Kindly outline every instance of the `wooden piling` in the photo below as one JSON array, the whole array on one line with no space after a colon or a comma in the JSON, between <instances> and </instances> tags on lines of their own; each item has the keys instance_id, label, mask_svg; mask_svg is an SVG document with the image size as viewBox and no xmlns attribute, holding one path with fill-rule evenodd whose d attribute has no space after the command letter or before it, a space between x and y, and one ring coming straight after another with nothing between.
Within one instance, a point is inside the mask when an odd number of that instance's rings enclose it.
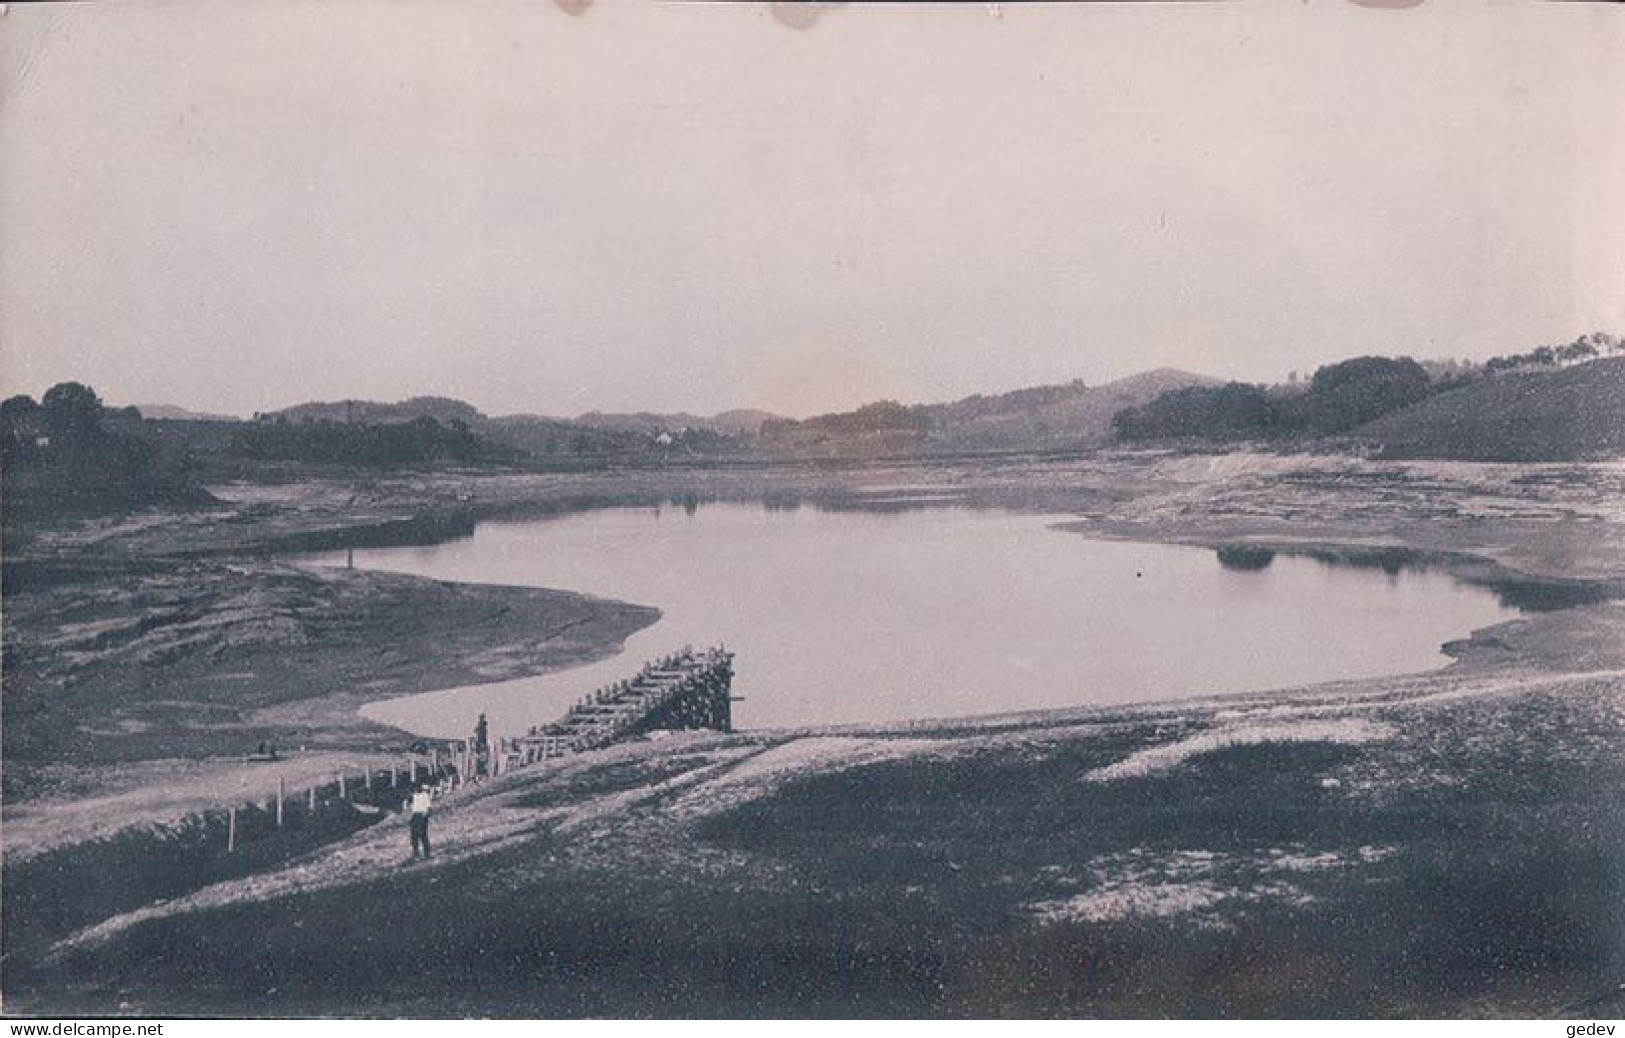
<instances>
[{"instance_id":1,"label":"wooden piling","mask_svg":"<svg viewBox=\"0 0 1625 1038\"><path fill-rule=\"evenodd\" d=\"M279 777L277 783L276 806L275 816L277 829L284 828L285 816L286 781L284 777Z\"/></svg>"},{"instance_id":2,"label":"wooden piling","mask_svg":"<svg viewBox=\"0 0 1625 1038\"><path fill-rule=\"evenodd\" d=\"M365 788L370 793L373 788L373 770L369 764L364 773Z\"/></svg>"},{"instance_id":3,"label":"wooden piling","mask_svg":"<svg viewBox=\"0 0 1625 1038\"><path fill-rule=\"evenodd\" d=\"M474 781L478 777L495 777L513 768L523 768L555 757L611 745L651 727L732 729L732 654L720 647L701 650L689 646L648 663L631 679L605 685L580 698L556 723L531 728L525 737L506 738L489 731L485 751L476 751L472 739L451 744L449 763L434 746L431 751L434 767L455 767L462 782Z\"/></svg>"},{"instance_id":4,"label":"wooden piling","mask_svg":"<svg viewBox=\"0 0 1625 1038\"><path fill-rule=\"evenodd\" d=\"M237 820L238 810L234 805L228 809L228 844L227 851L229 855L235 852L237 837Z\"/></svg>"},{"instance_id":5,"label":"wooden piling","mask_svg":"<svg viewBox=\"0 0 1625 1038\"><path fill-rule=\"evenodd\" d=\"M348 799L347 790L346 776L342 768L338 774L338 784L339 798L342 800Z\"/></svg>"}]
</instances>

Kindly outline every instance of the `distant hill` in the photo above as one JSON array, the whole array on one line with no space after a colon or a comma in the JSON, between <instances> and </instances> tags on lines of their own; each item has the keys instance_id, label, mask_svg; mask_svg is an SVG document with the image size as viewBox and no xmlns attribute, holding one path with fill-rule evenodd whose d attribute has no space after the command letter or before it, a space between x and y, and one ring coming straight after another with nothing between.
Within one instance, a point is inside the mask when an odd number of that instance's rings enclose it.
<instances>
[{"instance_id":1,"label":"distant hill","mask_svg":"<svg viewBox=\"0 0 1625 1038\"><path fill-rule=\"evenodd\" d=\"M144 418L152 420L173 421L204 421L221 422L240 421L237 416L195 411L174 405L160 404L136 404L136 408Z\"/></svg>"},{"instance_id":2,"label":"distant hill","mask_svg":"<svg viewBox=\"0 0 1625 1038\"><path fill-rule=\"evenodd\" d=\"M710 418L681 414L611 414L593 412L574 419L525 414L489 416L467 402L438 396L421 396L394 403L359 400L304 403L255 416L258 430L279 428L330 425L340 427L393 427L430 419L453 433L463 427L477 438L469 448L471 453L492 460L516 460L525 454L538 459L592 459L672 456L727 451L735 438L750 434L771 416L763 412L730 412Z\"/></svg>"},{"instance_id":3,"label":"distant hill","mask_svg":"<svg viewBox=\"0 0 1625 1038\"><path fill-rule=\"evenodd\" d=\"M572 419L532 415L487 416L465 402L441 397L419 397L397 403L354 400L304 403L255 417L264 422L386 425L428 417L448 426L458 421L489 443L539 457L563 457L776 454L861 457L918 453L1084 448L1111 441L1113 415L1175 389L1218 384L1212 379L1165 367L1094 387L1079 381L1025 388L999 394L979 394L946 403L906 405L884 400L848 412L825 414L798 421L755 409L732 410L709 416L680 412L588 412Z\"/></svg>"},{"instance_id":4,"label":"distant hill","mask_svg":"<svg viewBox=\"0 0 1625 1038\"><path fill-rule=\"evenodd\" d=\"M700 430L727 436L755 436L766 422L783 419L766 411L740 409L727 411L710 417L683 413L607 413L595 411L578 416L574 421L577 425L593 428L642 433L651 436L683 430Z\"/></svg>"},{"instance_id":5,"label":"distant hill","mask_svg":"<svg viewBox=\"0 0 1625 1038\"><path fill-rule=\"evenodd\" d=\"M774 420L764 423L760 437L769 446L829 455L1074 448L1098 446L1112 439L1112 418L1118 411L1150 401L1163 393L1185 387L1217 384L1217 380L1165 367L1094 387L1080 381L1027 388L996 395L975 395L945 404L908 405L883 400L849 412L820 415L802 421Z\"/></svg>"},{"instance_id":6,"label":"distant hill","mask_svg":"<svg viewBox=\"0 0 1625 1038\"><path fill-rule=\"evenodd\" d=\"M742 435L754 436L759 433L763 425L770 421L779 420L780 416L765 411L753 409L733 409L711 416L707 421L712 430L721 434L733 436Z\"/></svg>"},{"instance_id":7,"label":"distant hill","mask_svg":"<svg viewBox=\"0 0 1625 1038\"><path fill-rule=\"evenodd\" d=\"M1385 456L1493 461L1560 461L1625 454L1625 356L1594 361L1555 371L1508 375L1475 381L1358 427L1348 435L1376 446Z\"/></svg>"},{"instance_id":8,"label":"distant hill","mask_svg":"<svg viewBox=\"0 0 1625 1038\"><path fill-rule=\"evenodd\" d=\"M1064 388L1071 390L1046 398L1023 399L1036 391L1026 390L990 399L995 404L967 414L967 404L982 398L975 397L946 406L942 439L962 448L1027 446L1039 448L1100 445L1112 439L1112 419L1120 410L1145 403L1168 391L1194 386L1218 385L1218 380L1175 369L1162 367L1090 388L1076 382Z\"/></svg>"},{"instance_id":9,"label":"distant hill","mask_svg":"<svg viewBox=\"0 0 1625 1038\"><path fill-rule=\"evenodd\" d=\"M405 422L421 417L430 417L443 424L459 421L471 425L484 416L472 405L455 399L433 396L420 396L396 403L355 400L304 403L255 416L269 420L280 419L295 423L307 420L378 424Z\"/></svg>"},{"instance_id":10,"label":"distant hill","mask_svg":"<svg viewBox=\"0 0 1625 1038\"><path fill-rule=\"evenodd\" d=\"M510 415L482 420L477 426L480 435L495 443L537 457L625 455L648 449L654 434L629 430L582 425L574 421L533 415Z\"/></svg>"},{"instance_id":11,"label":"distant hill","mask_svg":"<svg viewBox=\"0 0 1625 1038\"><path fill-rule=\"evenodd\" d=\"M750 438L775 415L760 411L736 410L709 417L684 414L590 412L574 419L525 414L487 416L467 402L444 397L422 396L395 403L358 400L304 403L255 416L261 422L297 425L322 422L361 425L393 425L430 417L446 427L461 423L491 445L541 457L596 457L659 453L710 451L728 448L730 440Z\"/></svg>"}]
</instances>

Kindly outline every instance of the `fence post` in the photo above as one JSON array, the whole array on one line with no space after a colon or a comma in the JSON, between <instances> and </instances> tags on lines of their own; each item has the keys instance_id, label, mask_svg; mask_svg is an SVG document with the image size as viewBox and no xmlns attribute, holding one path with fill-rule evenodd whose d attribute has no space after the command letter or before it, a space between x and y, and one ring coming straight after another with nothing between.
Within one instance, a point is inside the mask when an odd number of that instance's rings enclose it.
<instances>
[{"instance_id":1,"label":"fence post","mask_svg":"<svg viewBox=\"0 0 1625 1038\"><path fill-rule=\"evenodd\" d=\"M373 788L373 772L369 764L364 773L365 781L365 788L370 793Z\"/></svg>"},{"instance_id":2,"label":"fence post","mask_svg":"<svg viewBox=\"0 0 1625 1038\"><path fill-rule=\"evenodd\" d=\"M345 772L341 769L338 774L338 782L339 798L342 800L347 799L347 786Z\"/></svg>"},{"instance_id":3,"label":"fence post","mask_svg":"<svg viewBox=\"0 0 1625 1038\"><path fill-rule=\"evenodd\" d=\"M396 762L392 760L390 768L390 788L393 789L397 787L397 778L398 766Z\"/></svg>"},{"instance_id":4,"label":"fence post","mask_svg":"<svg viewBox=\"0 0 1625 1038\"><path fill-rule=\"evenodd\" d=\"M234 853L236 845L237 829L237 808L233 806L228 809L228 846L227 850L228 854Z\"/></svg>"},{"instance_id":5,"label":"fence post","mask_svg":"<svg viewBox=\"0 0 1625 1038\"><path fill-rule=\"evenodd\" d=\"M315 786L311 786L308 791L308 811L313 814L317 809L317 790Z\"/></svg>"},{"instance_id":6,"label":"fence post","mask_svg":"<svg viewBox=\"0 0 1625 1038\"><path fill-rule=\"evenodd\" d=\"M285 813L286 777L278 777L276 803L276 825L279 829L284 827Z\"/></svg>"}]
</instances>

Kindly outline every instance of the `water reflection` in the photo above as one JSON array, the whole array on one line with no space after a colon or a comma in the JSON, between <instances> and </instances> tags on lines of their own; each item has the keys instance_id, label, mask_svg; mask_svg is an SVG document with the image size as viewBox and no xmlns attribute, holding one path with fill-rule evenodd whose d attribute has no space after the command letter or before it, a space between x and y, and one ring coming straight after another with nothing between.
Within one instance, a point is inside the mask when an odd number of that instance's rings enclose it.
<instances>
[{"instance_id":1,"label":"water reflection","mask_svg":"<svg viewBox=\"0 0 1625 1038\"><path fill-rule=\"evenodd\" d=\"M1274 561L1276 553L1272 550L1244 545L1226 545L1218 548L1216 552L1220 565L1227 569L1246 572L1266 570Z\"/></svg>"},{"instance_id":2,"label":"water reflection","mask_svg":"<svg viewBox=\"0 0 1625 1038\"><path fill-rule=\"evenodd\" d=\"M1531 612L1550 611L1597 603L1614 596L1614 592L1605 582L1550 579L1513 573L1480 558L1392 546L1320 546L1285 549L1292 555L1310 559L1325 566L1342 569L1377 570L1394 580L1407 573L1447 574L1460 581L1490 591L1504 607ZM1275 560L1279 550L1254 545L1230 544L1215 549L1220 566L1233 571L1260 571L1268 568Z\"/></svg>"}]
</instances>

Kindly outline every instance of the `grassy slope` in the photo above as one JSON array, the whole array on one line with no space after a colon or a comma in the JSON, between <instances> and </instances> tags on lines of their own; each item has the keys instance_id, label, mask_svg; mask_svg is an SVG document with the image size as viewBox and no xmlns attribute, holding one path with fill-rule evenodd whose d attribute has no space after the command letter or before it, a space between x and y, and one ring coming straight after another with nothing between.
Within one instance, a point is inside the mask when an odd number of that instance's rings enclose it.
<instances>
[{"instance_id":1,"label":"grassy slope","mask_svg":"<svg viewBox=\"0 0 1625 1038\"><path fill-rule=\"evenodd\" d=\"M1625 358L1614 358L1557 371L1488 379L1432 398L1354 430L1350 436L1379 444L1386 454L1398 457L1427 457L1493 461L1567 460L1625 452Z\"/></svg>"},{"instance_id":2,"label":"grassy slope","mask_svg":"<svg viewBox=\"0 0 1625 1038\"><path fill-rule=\"evenodd\" d=\"M1106 444L1113 438L1112 419L1119 410L1147 402L1165 392L1186 386L1208 384L1215 380L1173 369L1156 369L1086 389L1052 403L949 422L937 438L960 449L1013 449Z\"/></svg>"},{"instance_id":3,"label":"grassy slope","mask_svg":"<svg viewBox=\"0 0 1625 1038\"><path fill-rule=\"evenodd\" d=\"M818 416L769 434L764 451L813 449L824 455L870 457L923 455L959 451L1017 451L1098 446L1112 440L1112 417L1123 408L1144 403L1171 389L1214 382L1206 377L1164 367L1095 386L1076 384L1036 387L999 395L971 397L948 403L910 406L883 418L860 411Z\"/></svg>"}]
</instances>

